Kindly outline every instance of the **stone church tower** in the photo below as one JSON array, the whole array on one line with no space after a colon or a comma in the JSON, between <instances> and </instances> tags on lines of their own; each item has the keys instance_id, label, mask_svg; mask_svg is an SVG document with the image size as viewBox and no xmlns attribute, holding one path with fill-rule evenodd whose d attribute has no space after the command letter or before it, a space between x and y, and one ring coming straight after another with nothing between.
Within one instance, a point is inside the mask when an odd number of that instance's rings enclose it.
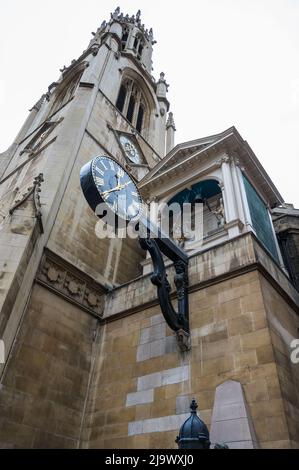
<instances>
[{"instance_id":1,"label":"stone church tower","mask_svg":"<svg viewBox=\"0 0 299 470\"><path fill-rule=\"evenodd\" d=\"M167 84L163 72L156 81L152 74L153 33L141 23L140 12L130 17L116 9L108 23L104 21L80 57L61 69L61 75L31 109L28 118L10 148L0 156L0 337L5 347L5 363L0 366L0 446L18 448L176 448L175 438L182 423L188 415L190 399L195 396L199 404L199 413L210 429L212 443L224 441L232 448L275 447L286 448L299 447L299 365L291 361L291 342L298 337L299 301L297 271L290 271L285 252L281 253L271 217L277 218L283 199L248 144L233 127L221 133L174 146L175 125L167 97ZM121 163L137 184L146 203L193 202L198 196L204 202L203 233L190 238L185 232L179 241L189 256L189 290L191 350L181 351L161 312L155 287L151 283L152 264L134 239L99 239L97 232L97 218L88 206L81 191L79 176L81 167L97 155L106 155ZM173 266L168 262L169 279L173 286Z\"/></svg>"}]
</instances>

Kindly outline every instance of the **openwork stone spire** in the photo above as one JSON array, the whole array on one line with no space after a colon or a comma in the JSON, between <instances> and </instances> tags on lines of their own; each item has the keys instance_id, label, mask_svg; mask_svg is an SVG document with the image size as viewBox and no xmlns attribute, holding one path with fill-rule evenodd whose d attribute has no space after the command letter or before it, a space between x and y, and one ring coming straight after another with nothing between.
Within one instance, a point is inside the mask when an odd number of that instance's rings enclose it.
<instances>
[{"instance_id":1,"label":"openwork stone spire","mask_svg":"<svg viewBox=\"0 0 299 470\"><path fill-rule=\"evenodd\" d=\"M176 129L175 124L173 116L173 114L174 113L170 112L169 113L166 125L166 129L170 128L171 126L175 131Z\"/></svg>"},{"instance_id":2,"label":"openwork stone spire","mask_svg":"<svg viewBox=\"0 0 299 470\"><path fill-rule=\"evenodd\" d=\"M120 10L120 7L117 7L114 12L110 14L111 18L110 21L110 25L113 21L117 21L121 23L128 23L136 25L141 31L145 36L147 40L149 40L153 45L155 42L153 36L153 30L151 27L149 30L145 28L145 25L141 23L141 10L137 11L136 15L129 16L128 14L124 15Z\"/></svg>"}]
</instances>

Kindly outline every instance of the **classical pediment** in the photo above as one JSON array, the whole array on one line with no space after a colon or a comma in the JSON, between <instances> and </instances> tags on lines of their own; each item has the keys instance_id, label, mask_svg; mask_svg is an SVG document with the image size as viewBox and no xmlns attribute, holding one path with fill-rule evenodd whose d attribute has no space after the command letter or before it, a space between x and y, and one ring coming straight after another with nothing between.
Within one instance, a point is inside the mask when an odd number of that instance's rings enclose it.
<instances>
[{"instance_id":1,"label":"classical pediment","mask_svg":"<svg viewBox=\"0 0 299 470\"><path fill-rule=\"evenodd\" d=\"M160 174L163 173L179 163L182 163L193 155L223 139L232 129L231 128L221 133L182 143L177 145L164 157L162 161L158 164L143 178L142 183L145 183Z\"/></svg>"},{"instance_id":2,"label":"classical pediment","mask_svg":"<svg viewBox=\"0 0 299 470\"><path fill-rule=\"evenodd\" d=\"M199 162L203 163L208 160L215 161L215 155L224 154L228 154L237 161L242 168L243 172L259 191L263 198L271 207L275 207L284 201L269 176L246 141L241 136L234 126L221 133L191 141L182 143L174 147L139 183L139 188L146 194L154 193L160 186L166 182L177 178L179 174L183 175L185 171L190 172L190 168L194 167L198 167ZM221 158L218 162L221 164Z\"/></svg>"}]
</instances>

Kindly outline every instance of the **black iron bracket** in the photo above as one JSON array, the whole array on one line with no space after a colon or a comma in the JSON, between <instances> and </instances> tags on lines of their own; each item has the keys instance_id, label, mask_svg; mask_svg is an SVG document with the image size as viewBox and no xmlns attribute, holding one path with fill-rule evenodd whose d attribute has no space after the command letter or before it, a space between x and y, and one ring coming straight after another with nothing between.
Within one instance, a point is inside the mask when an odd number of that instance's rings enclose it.
<instances>
[{"instance_id":1,"label":"black iron bracket","mask_svg":"<svg viewBox=\"0 0 299 470\"><path fill-rule=\"evenodd\" d=\"M144 230L141 234L139 240L141 248L149 252L153 263L153 273L151 277L151 281L157 288L157 293L161 310L167 324L175 332L181 351L190 350L189 306L188 297L188 257L184 251L170 239L162 234L158 228L154 226L149 220L143 220L142 225ZM169 258L174 264L175 272L174 281L176 288L178 303L178 312L174 308L170 297L171 289L168 279L165 265L163 255Z\"/></svg>"}]
</instances>

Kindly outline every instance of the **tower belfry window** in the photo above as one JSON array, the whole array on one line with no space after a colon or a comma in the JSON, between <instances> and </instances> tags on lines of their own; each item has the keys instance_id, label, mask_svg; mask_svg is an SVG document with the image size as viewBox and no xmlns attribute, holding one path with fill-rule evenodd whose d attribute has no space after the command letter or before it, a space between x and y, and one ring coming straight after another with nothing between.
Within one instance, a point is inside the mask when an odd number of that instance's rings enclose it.
<instances>
[{"instance_id":1,"label":"tower belfry window","mask_svg":"<svg viewBox=\"0 0 299 470\"><path fill-rule=\"evenodd\" d=\"M126 47L127 42L129 33L129 31L127 27L126 26L123 30L121 43L122 45L122 49L123 51Z\"/></svg>"},{"instance_id":2,"label":"tower belfry window","mask_svg":"<svg viewBox=\"0 0 299 470\"><path fill-rule=\"evenodd\" d=\"M116 107L122 112L124 107L126 96L127 90L125 86L123 85L121 85L119 93L116 104Z\"/></svg>"},{"instance_id":3,"label":"tower belfry window","mask_svg":"<svg viewBox=\"0 0 299 470\"><path fill-rule=\"evenodd\" d=\"M137 131L141 133L144 124L147 106L145 104L145 100L141 91L133 80L126 78L122 83L120 87L118 97L116 103L117 108L127 119L136 129Z\"/></svg>"},{"instance_id":4,"label":"tower belfry window","mask_svg":"<svg viewBox=\"0 0 299 470\"><path fill-rule=\"evenodd\" d=\"M140 104L137 117L136 128L138 132L141 132L143 122L144 112L144 108L142 104Z\"/></svg>"},{"instance_id":5,"label":"tower belfry window","mask_svg":"<svg viewBox=\"0 0 299 470\"><path fill-rule=\"evenodd\" d=\"M137 58L140 59L141 59L142 53L144 47L142 43L141 43L138 48Z\"/></svg>"},{"instance_id":6,"label":"tower belfry window","mask_svg":"<svg viewBox=\"0 0 299 470\"><path fill-rule=\"evenodd\" d=\"M128 107L127 116L126 116L128 120L132 123L134 113L135 103L135 99L133 95L131 95L130 98Z\"/></svg>"},{"instance_id":7,"label":"tower belfry window","mask_svg":"<svg viewBox=\"0 0 299 470\"><path fill-rule=\"evenodd\" d=\"M137 57L140 61L141 60L142 54L144 47L144 41L143 37L139 34L137 34L134 41L133 48L133 49L137 55Z\"/></svg>"}]
</instances>

